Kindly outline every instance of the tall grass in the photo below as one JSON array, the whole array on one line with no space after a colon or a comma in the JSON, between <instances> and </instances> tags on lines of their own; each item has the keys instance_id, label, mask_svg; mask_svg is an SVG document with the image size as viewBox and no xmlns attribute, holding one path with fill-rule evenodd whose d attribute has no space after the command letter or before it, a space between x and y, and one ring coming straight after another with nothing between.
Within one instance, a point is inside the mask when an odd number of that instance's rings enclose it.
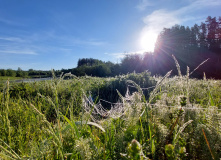
<instances>
[{"instance_id":1,"label":"tall grass","mask_svg":"<svg viewBox=\"0 0 221 160\"><path fill-rule=\"evenodd\" d=\"M221 82L212 80L198 80L189 78L189 68L187 68L187 74L183 75L178 71L179 77L170 77L170 71L163 77L156 77L155 80L146 73L140 74L133 74L110 78L84 77L79 78L71 75L63 75L58 79L54 78L53 80L41 82L12 84L11 87L8 81L4 89L0 94L0 155L1 159L217 159L221 157L221 112L220 114L221 104L220 98L221 92ZM70 80L64 80L66 76L69 76ZM176 60L176 64L179 71L178 63Z\"/></svg>"}]
</instances>

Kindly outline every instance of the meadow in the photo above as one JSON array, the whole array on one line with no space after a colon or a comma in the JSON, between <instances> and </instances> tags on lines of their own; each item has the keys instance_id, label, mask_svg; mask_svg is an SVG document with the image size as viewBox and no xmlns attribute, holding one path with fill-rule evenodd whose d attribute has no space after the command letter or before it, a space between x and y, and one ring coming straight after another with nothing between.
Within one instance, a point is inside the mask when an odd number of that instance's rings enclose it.
<instances>
[{"instance_id":1,"label":"meadow","mask_svg":"<svg viewBox=\"0 0 221 160\"><path fill-rule=\"evenodd\" d=\"M170 77L171 70L163 77L151 76L149 72L135 73L107 78L90 77L90 76L77 77L70 74L61 75L61 77L49 81L45 81L28 83L15 83L11 84L7 80L2 87L0 94L0 155L1 159L81 159L85 160L94 159L131 159L135 160L146 159L163 159L167 160L180 159L202 159L200 160L219 159L221 155L221 81L206 79L206 75L203 80L189 78L191 75L188 66L186 75L182 75L177 64L178 72L178 76Z\"/></svg>"}]
</instances>

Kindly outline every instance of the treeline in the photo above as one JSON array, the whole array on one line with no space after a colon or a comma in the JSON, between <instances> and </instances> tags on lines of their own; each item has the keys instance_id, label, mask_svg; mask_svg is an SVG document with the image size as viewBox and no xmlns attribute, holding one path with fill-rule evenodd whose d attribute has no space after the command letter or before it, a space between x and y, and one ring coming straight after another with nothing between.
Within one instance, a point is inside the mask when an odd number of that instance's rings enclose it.
<instances>
[{"instance_id":1,"label":"treeline","mask_svg":"<svg viewBox=\"0 0 221 160\"><path fill-rule=\"evenodd\" d=\"M91 58L83 58L78 60L78 64L76 68L72 69L71 73L72 73L78 76L84 76L85 74L87 75L101 77L106 77L118 75L120 74L120 69L119 71L120 66L119 64L115 64L111 62L110 61L106 62ZM64 72L63 70L62 72Z\"/></svg>"},{"instance_id":2,"label":"treeline","mask_svg":"<svg viewBox=\"0 0 221 160\"><path fill-rule=\"evenodd\" d=\"M31 78L41 78L50 77L52 76L52 72L51 71L47 71L37 70L30 69L27 71L22 70L19 66L17 70L7 69L0 69L0 76L16 77ZM56 75L58 75L62 72L58 71L54 71Z\"/></svg>"},{"instance_id":3,"label":"treeline","mask_svg":"<svg viewBox=\"0 0 221 160\"><path fill-rule=\"evenodd\" d=\"M63 69L62 68L61 73L71 73L77 76L82 76L87 75L91 76L104 77L111 77L116 76L122 74L126 74L134 72L139 73L143 72L152 68L152 64L151 60L153 55L153 53L149 53L139 54L129 54L124 57L121 61L121 62L116 64L111 62L110 61L106 62L91 58L86 58L80 59L79 58L77 67L72 69Z\"/></svg>"},{"instance_id":4,"label":"treeline","mask_svg":"<svg viewBox=\"0 0 221 160\"><path fill-rule=\"evenodd\" d=\"M120 65L119 64L115 64L111 62L110 61L106 62L99 60L91 58L84 58L78 60L77 67L72 69L62 69L58 72L56 73L71 73L77 76L84 76L86 75L100 77L107 77L119 75L120 73L119 69Z\"/></svg>"},{"instance_id":5,"label":"treeline","mask_svg":"<svg viewBox=\"0 0 221 160\"><path fill-rule=\"evenodd\" d=\"M195 24L192 28L176 25L171 28L166 28L162 31L158 37L155 48L153 60L149 59L148 63L153 63L154 68L151 71L154 73L159 73L164 74L171 69L175 70L176 67L171 55L173 54L177 59L180 65L181 71L186 74L187 65L192 69L196 68L200 63L209 58L209 60L196 71L192 76L202 78L204 71L206 76L210 78L215 78L220 79L221 77L221 32L221 17L218 18L214 17L208 16L205 22L203 22L199 25Z\"/></svg>"},{"instance_id":6,"label":"treeline","mask_svg":"<svg viewBox=\"0 0 221 160\"><path fill-rule=\"evenodd\" d=\"M168 71L173 70L172 74L177 76L177 68L174 59L172 58L172 54L175 56L179 63L182 74L186 74L188 65L190 69L190 72L207 59L209 59L206 63L201 66L190 76L196 78L203 78L203 72L209 78L221 79L221 17L218 18L214 17L208 16L205 22L203 22L199 25L196 24L192 27L177 25L170 28L164 28L162 32L159 35L155 47L155 51L152 53L144 53L143 55L137 54L129 54L124 57L118 65L109 61L107 62L91 58L87 58L79 59L76 68L68 69L63 69L55 71L54 72L57 77L62 73L71 73L77 76L83 76L85 75L101 77L110 77L115 76L121 74L125 74L133 72L140 73L147 70L151 72L153 76L154 75L165 75ZM31 69L27 71L22 71L19 67L18 70L14 71L10 69L6 70L0 70L0 76L14 76L23 77L30 76L35 78L40 77L51 77L51 71L37 71Z\"/></svg>"}]
</instances>

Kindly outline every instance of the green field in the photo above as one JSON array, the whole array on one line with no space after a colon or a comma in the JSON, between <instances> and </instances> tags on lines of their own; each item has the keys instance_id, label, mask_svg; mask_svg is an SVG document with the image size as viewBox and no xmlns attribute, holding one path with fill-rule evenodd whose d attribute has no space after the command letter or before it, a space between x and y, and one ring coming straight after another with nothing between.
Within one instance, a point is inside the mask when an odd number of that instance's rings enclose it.
<instances>
[{"instance_id":1,"label":"green field","mask_svg":"<svg viewBox=\"0 0 221 160\"><path fill-rule=\"evenodd\" d=\"M24 78L20 77L14 77L4 76L0 76L0 89L3 87L7 80L10 80L8 81L12 82L16 80L20 80Z\"/></svg>"},{"instance_id":2,"label":"green field","mask_svg":"<svg viewBox=\"0 0 221 160\"><path fill-rule=\"evenodd\" d=\"M151 77L149 72L138 74L131 74L108 78L101 78L85 76L83 77L76 77L69 74L53 80L29 83L5 83L0 93L0 159L110 159L131 159L135 160L142 159L187 159L219 159L221 155L221 81L210 80L204 79L205 80L190 79L189 74L173 77L169 77L169 73L163 77ZM69 80L65 80L68 75Z\"/></svg>"},{"instance_id":3,"label":"green field","mask_svg":"<svg viewBox=\"0 0 221 160\"><path fill-rule=\"evenodd\" d=\"M4 76L0 76L0 82L8 80L19 80L24 78L21 77L14 77Z\"/></svg>"}]
</instances>

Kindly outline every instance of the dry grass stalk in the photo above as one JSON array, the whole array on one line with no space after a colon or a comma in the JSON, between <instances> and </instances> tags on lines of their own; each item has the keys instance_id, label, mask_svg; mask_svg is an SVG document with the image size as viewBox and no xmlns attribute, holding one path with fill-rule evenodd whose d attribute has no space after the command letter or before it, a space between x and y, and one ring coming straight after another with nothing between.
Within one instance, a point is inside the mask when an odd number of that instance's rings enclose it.
<instances>
[{"instance_id":1,"label":"dry grass stalk","mask_svg":"<svg viewBox=\"0 0 221 160\"><path fill-rule=\"evenodd\" d=\"M213 159L215 159L210 147L210 146L205 133L204 130L205 129L202 129L204 136L205 139L211 154Z\"/></svg>"}]
</instances>

